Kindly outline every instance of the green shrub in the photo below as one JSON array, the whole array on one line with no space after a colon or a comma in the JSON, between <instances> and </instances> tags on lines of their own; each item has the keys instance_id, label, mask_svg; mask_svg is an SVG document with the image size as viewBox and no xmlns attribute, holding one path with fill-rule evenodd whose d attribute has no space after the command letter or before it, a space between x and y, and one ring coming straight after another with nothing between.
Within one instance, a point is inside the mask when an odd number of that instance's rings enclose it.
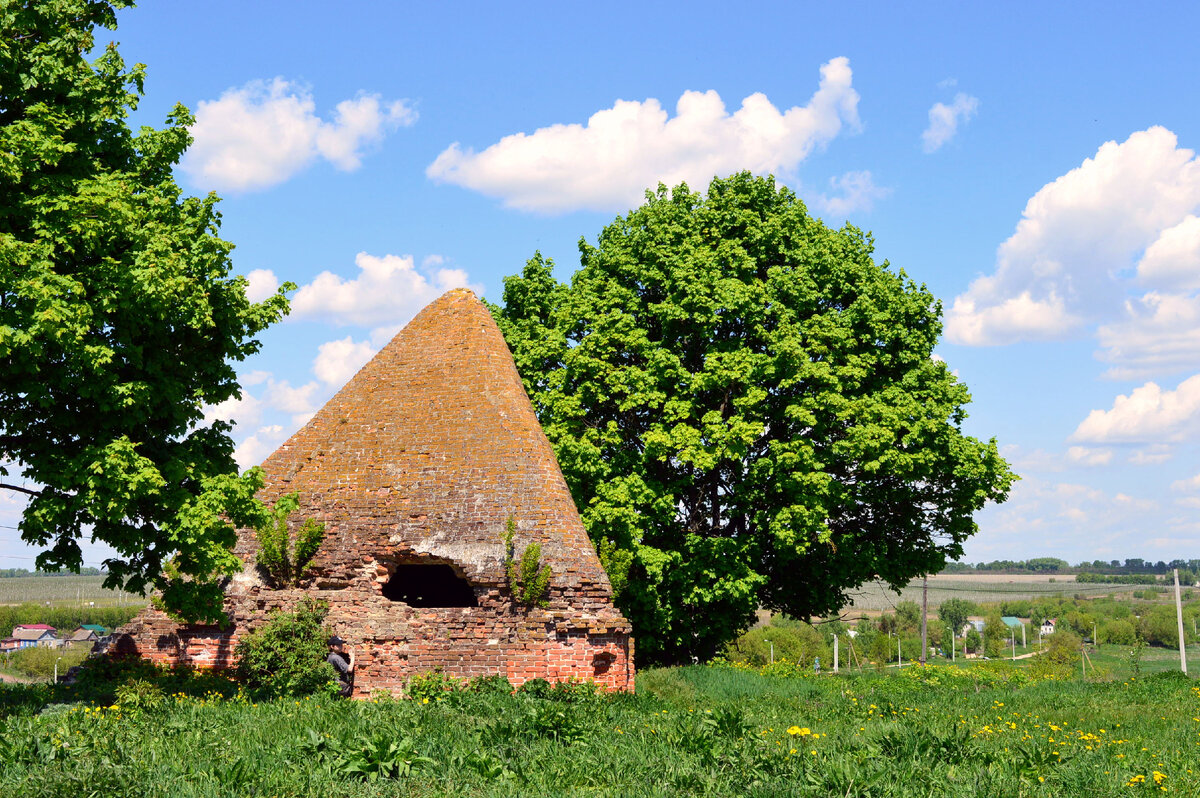
<instances>
[{"instance_id":1,"label":"green shrub","mask_svg":"<svg viewBox=\"0 0 1200 798\"><path fill-rule=\"evenodd\" d=\"M132 679L115 689L115 703L127 714L135 714L147 711L153 711L162 707L166 701L166 697L161 687L154 682L146 679Z\"/></svg>"},{"instance_id":2,"label":"green shrub","mask_svg":"<svg viewBox=\"0 0 1200 798\"><path fill-rule=\"evenodd\" d=\"M298 493L291 493L279 498L268 521L256 530L259 549L256 561L276 588L283 588L299 586L324 537L325 531L324 525L312 519L305 520L296 533L294 544L289 540L288 519L299 508Z\"/></svg>"},{"instance_id":3,"label":"green shrub","mask_svg":"<svg viewBox=\"0 0 1200 798\"><path fill-rule=\"evenodd\" d=\"M537 698L549 698L553 689L552 685L545 679L540 677L525 681L517 690L517 694Z\"/></svg>"},{"instance_id":4,"label":"green shrub","mask_svg":"<svg viewBox=\"0 0 1200 798\"><path fill-rule=\"evenodd\" d=\"M17 650L7 655L4 661L7 667L24 676L36 678L50 678L54 675L56 659L60 677L72 666L78 665L86 659L90 651L90 646L80 646L60 649L40 646L34 646Z\"/></svg>"},{"instance_id":5,"label":"green shrub","mask_svg":"<svg viewBox=\"0 0 1200 798\"><path fill-rule=\"evenodd\" d=\"M414 675L409 681L406 687L406 694L409 699L422 702L439 701L459 690L461 686L461 682L458 678L444 674L440 671L431 671Z\"/></svg>"},{"instance_id":6,"label":"green shrub","mask_svg":"<svg viewBox=\"0 0 1200 798\"><path fill-rule=\"evenodd\" d=\"M465 685L464 689L473 693L489 695L510 695L514 692L514 688L507 678L501 674L493 674L473 678Z\"/></svg>"},{"instance_id":7,"label":"green shrub","mask_svg":"<svg viewBox=\"0 0 1200 798\"><path fill-rule=\"evenodd\" d=\"M238 644L236 652L239 674L252 685L273 696L306 695L334 691L337 674L326 659L328 652L327 641L329 634L322 624L329 608L327 603L304 596L294 612L286 613L277 610L271 613L263 626L246 634Z\"/></svg>"},{"instance_id":8,"label":"green shrub","mask_svg":"<svg viewBox=\"0 0 1200 798\"><path fill-rule=\"evenodd\" d=\"M807 623L799 623L793 626L769 626L752 629L731 642L726 648L725 656L733 662L743 662L759 667L771 663L771 650L773 645L775 661L786 661L804 666L811 666L814 657L820 657L827 664L831 662L831 649L820 632Z\"/></svg>"}]
</instances>

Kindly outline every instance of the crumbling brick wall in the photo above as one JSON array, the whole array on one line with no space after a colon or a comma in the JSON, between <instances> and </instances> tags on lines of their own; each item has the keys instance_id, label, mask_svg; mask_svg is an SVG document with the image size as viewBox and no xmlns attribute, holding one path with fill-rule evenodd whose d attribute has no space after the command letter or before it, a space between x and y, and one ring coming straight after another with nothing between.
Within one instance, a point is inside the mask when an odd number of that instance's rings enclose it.
<instances>
[{"instance_id":1,"label":"crumbling brick wall","mask_svg":"<svg viewBox=\"0 0 1200 798\"><path fill-rule=\"evenodd\" d=\"M502 336L487 310L469 291L455 290L428 306L303 427L265 462L264 501L297 491L302 506L295 523L311 518L326 524L327 536L314 561L308 593L330 602L329 625L356 649L358 695L382 688L396 693L414 673L438 669L463 678L501 672L517 685L531 678L592 679L613 690L633 688L633 644L628 623L612 603L611 588L577 512L549 444L537 420ZM253 532L242 530L236 551L247 565L225 591L229 628L179 626L157 611L147 610L121 630L115 648L166 663L184 662L203 667L229 667L240 635L262 623L271 608L291 609L304 591L269 589L254 566L257 547ZM383 588L402 565L443 562L470 585L477 607L415 607L385 598ZM547 609L514 604L505 575L505 530L510 517L516 526L516 554L536 541L551 572Z\"/></svg>"}]
</instances>

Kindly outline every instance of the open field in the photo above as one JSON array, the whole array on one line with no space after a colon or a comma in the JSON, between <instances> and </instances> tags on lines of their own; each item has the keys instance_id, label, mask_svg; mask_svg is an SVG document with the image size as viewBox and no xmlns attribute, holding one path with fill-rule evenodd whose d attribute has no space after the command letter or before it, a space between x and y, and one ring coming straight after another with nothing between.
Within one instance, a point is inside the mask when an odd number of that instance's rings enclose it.
<instances>
[{"instance_id":1,"label":"open field","mask_svg":"<svg viewBox=\"0 0 1200 798\"><path fill-rule=\"evenodd\" d=\"M0 794L39 796L98 794L156 796L488 796L871 796L881 798L1063 796L1122 796L1143 791L1200 794L1200 750L1196 743L1200 688L1176 674L1102 683L1041 679L1000 662L963 668L934 668L858 676L774 675L713 665L645 671L638 677L638 694L590 697L577 690L537 693L443 693L428 701L343 702L324 698L254 702L209 677L128 688L115 706L112 696L44 686L0 686Z\"/></svg>"},{"instance_id":2,"label":"open field","mask_svg":"<svg viewBox=\"0 0 1200 798\"><path fill-rule=\"evenodd\" d=\"M148 603L145 598L122 592L107 590L102 587L104 576L27 576L23 577L0 578L0 605L14 605L28 603L49 604L53 606L80 606L93 602L95 606L119 606Z\"/></svg>"},{"instance_id":3,"label":"open field","mask_svg":"<svg viewBox=\"0 0 1200 798\"><path fill-rule=\"evenodd\" d=\"M995 574L961 575L933 575L929 579L928 601L931 610L950 598L960 598L979 603L1061 596L1073 596L1077 594L1089 597L1131 593L1147 586L1106 584L1076 583L1073 575L1046 576L1038 575L1011 575ZM842 611L851 613L855 610L890 611L901 601L921 602L922 588L920 580L916 580L898 593L879 582L868 584L851 593L854 603Z\"/></svg>"}]
</instances>

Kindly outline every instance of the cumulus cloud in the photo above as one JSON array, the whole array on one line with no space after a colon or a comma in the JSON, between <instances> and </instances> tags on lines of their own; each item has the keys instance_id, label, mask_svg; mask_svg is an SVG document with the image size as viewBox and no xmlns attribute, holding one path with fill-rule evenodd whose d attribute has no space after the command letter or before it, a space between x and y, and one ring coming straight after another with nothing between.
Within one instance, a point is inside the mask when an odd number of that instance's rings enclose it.
<instances>
[{"instance_id":1,"label":"cumulus cloud","mask_svg":"<svg viewBox=\"0 0 1200 798\"><path fill-rule=\"evenodd\" d=\"M206 188L230 191L249 191L268 188L285 180L322 158L345 172L359 168L364 149L381 141L390 130L415 123L416 113L405 100L385 102L378 95L363 93L337 104L331 120L318 117L313 96L305 89L278 77L271 81L256 80L224 92L219 99L199 102L196 112L196 122L191 131L195 141L180 166L193 182Z\"/></svg>"},{"instance_id":2,"label":"cumulus cloud","mask_svg":"<svg viewBox=\"0 0 1200 798\"><path fill-rule=\"evenodd\" d=\"M260 302L275 294L279 287L280 283L273 271L264 269L258 269L250 271L246 276L248 283L246 293L250 302Z\"/></svg>"},{"instance_id":3,"label":"cumulus cloud","mask_svg":"<svg viewBox=\"0 0 1200 798\"><path fill-rule=\"evenodd\" d=\"M971 345L993 345L1025 340L1061 339L1081 333L1089 324L1101 325L1102 358L1124 368L1135 367L1140 359L1183 346L1191 353L1185 358L1173 353L1171 362L1198 361L1200 353L1189 333L1195 326L1190 317L1170 319L1157 311L1174 309L1163 291L1197 283L1193 265L1195 225L1189 220L1200 207L1200 162L1191 150L1178 147L1176 135L1161 126L1134 133L1124 142L1109 141L1081 165L1040 189L1028 202L1014 233L998 249L994 273L978 277L953 303L946 317L946 335L953 342Z\"/></svg>"},{"instance_id":4,"label":"cumulus cloud","mask_svg":"<svg viewBox=\"0 0 1200 798\"><path fill-rule=\"evenodd\" d=\"M234 458L241 470L245 470L259 464L277 448L286 437L284 427L280 425L270 425L261 427L252 435L243 440L235 449Z\"/></svg>"},{"instance_id":5,"label":"cumulus cloud","mask_svg":"<svg viewBox=\"0 0 1200 798\"><path fill-rule=\"evenodd\" d=\"M442 152L425 172L432 179L465 187L502 200L507 207L553 214L578 209L621 211L638 204L647 188L662 182L672 187L683 181L695 188L704 188L713 177L745 169L760 173L781 173L792 170L816 148L826 145L845 128L858 129L858 94L852 87L849 59L840 56L821 66L819 87L808 103L781 111L760 92L746 97L737 111L730 114L718 92L687 91L678 99L673 119L656 99L619 102L592 115L586 124L558 124L529 133L513 133L479 153L455 143Z\"/></svg>"},{"instance_id":6,"label":"cumulus cloud","mask_svg":"<svg viewBox=\"0 0 1200 798\"><path fill-rule=\"evenodd\" d=\"M1092 410L1072 435L1072 440L1089 443L1102 443L1179 442L1200 429L1200 374L1181 382L1174 390L1164 390L1154 382L1148 382L1125 395L1117 396L1110 410Z\"/></svg>"},{"instance_id":7,"label":"cumulus cloud","mask_svg":"<svg viewBox=\"0 0 1200 798\"><path fill-rule=\"evenodd\" d=\"M377 351L369 342L355 342L351 336L345 338L327 342L319 347L318 354L313 363L313 372L319 380L328 385L339 387L348 381Z\"/></svg>"},{"instance_id":8,"label":"cumulus cloud","mask_svg":"<svg viewBox=\"0 0 1200 798\"><path fill-rule=\"evenodd\" d=\"M1152 445L1141 448L1133 452L1128 459L1129 464L1140 466L1155 465L1167 461L1173 456L1173 450L1171 446L1167 444L1152 444Z\"/></svg>"},{"instance_id":9,"label":"cumulus cloud","mask_svg":"<svg viewBox=\"0 0 1200 798\"><path fill-rule=\"evenodd\" d=\"M1176 294L1152 291L1139 298L1127 300L1124 305L1124 318L1099 327L1096 336L1101 348L1096 355L1099 360L1113 364L1104 374L1111 379L1133 379L1200 366L1200 296Z\"/></svg>"},{"instance_id":10,"label":"cumulus cloud","mask_svg":"<svg viewBox=\"0 0 1200 798\"><path fill-rule=\"evenodd\" d=\"M329 271L322 272L312 282L301 287L293 298L290 320L317 320L338 325L354 325L368 327L401 324L407 321L420 309L446 291L457 287L471 287L479 293L482 289L477 286L469 286L466 271L442 267L418 271L411 255L398 256L389 254L381 257L361 252L354 258L359 271L355 278L345 279Z\"/></svg>"},{"instance_id":11,"label":"cumulus cloud","mask_svg":"<svg viewBox=\"0 0 1200 798\"><path fill-rule=\"evenodd\" d=\"M819 194L814 199L814 203L819 210L832 217L843 218L856 211L871 211L876 200L883 199L890 195L892 189L875 185L871 172L866 170L849 172L839 177L830 178L831 195Z\"/></svg>"},{"instance_id":12,"label":"cumulus cloud","mask_svg":"<svg viewBox=\"0 0 1200 798\"><path fill-rule=\"evenodd\" d=\"M244 429L258 424L262 414L263 402L244 389L240 397L232 397L216 405L206 407L204 411L204 424L208 425L217 420L231 422L235 427Z\"/></svg>"},{"instance_id":13,"label":"cumulus cloud","mask_svg":"<svg viewBox=\"0 0 1200 798\"><path fill-rule=\"evenodd\" d=\"M1171 490L1178 491L1182 493L1194 493L1200 490L1200 474L1196 474L1196 476L1177 480L1171 483Z\"/></svg>"},{"instance_id":14,"label":"cumulus cloud","mask_svg":"<svg viewBox=\"0 0 1200 798\"><path fill-rule=\"evenodd\" d=\"M977 516L981 531L966 544L968 560L981 560L1012 556L1013 551L1036 551L1045 555L1063 557L1073 561L1129 556L1143 545L1146 518L1162 509L1155 501L1120 493L1111 494L1087 485L1049 480L1026 476L1011 491L1009 500L1002 505L990 505Z\"/></svg>"},{"instance_id":15,"label":"cumulus cloud","mask_svg":"<svg viewBox=\"0 0 1200 798\"><path fill-rule=\"evenodd\" d=\"M1137 276L1144 283L1168 287L1189 289L1200 287L1200 217L1189 214L1178 224L1164 230L1146 250L1137 267Z\"/></svg>"},{"instance_id":16,"label":"cumulus cloud","mask_svg":"<svg viewBox=\"0 0 1200 798\"><path fill-rule=\"evenodd\" d=\"M1071 446L1067 452L1067 460L1073 464L1085 466L1098 466L1110 464L1113 456L1112 449L1096 449L1080 446Z\"/></svg>"},{"instance_id":17,"label":"cumulus cloud","mask_svg":"<svg viewBox=\"0 0 1200 798\"><path fill-rule=\"evenodd\" d=\"M979 104L978 98L959 91L950 105L939 102L934 104L928 112L929 124L922 134L923 150L927 153L934 153L955 136L960 124L965 124L977 111Z\"/></svg>"}]
</instances>

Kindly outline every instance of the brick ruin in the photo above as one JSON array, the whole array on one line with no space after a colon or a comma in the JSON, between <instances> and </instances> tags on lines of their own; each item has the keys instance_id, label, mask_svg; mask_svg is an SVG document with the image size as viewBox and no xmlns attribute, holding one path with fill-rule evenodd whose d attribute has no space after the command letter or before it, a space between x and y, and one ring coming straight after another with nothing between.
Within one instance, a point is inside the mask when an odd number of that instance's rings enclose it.
<instances>
[{"instance_id":1,"label":"brick ruin","mask_svg":"<svg viewBox=\"0 0 1200 798\"><path fill-rule=\"evenodd\" d=\"M301 429L263 463L266 483L260 495L268 503L296 491L301 502L295 525L310 517L326 524L326 537L310 568L311 582L302 590L271 590L255 564L257 542L252 531L240 530L236 552L247 565L226 587L227 627L180 625L150 607L119 630L113 651L136 654L162 663L221 669L232 665L239 636L262 623L272 608L291 609L306 593L329 602L327 624L353 647L357 659L355 694L362 697L381 689L397 694L412 675L437 669L460 678L503 673L515 686L538 676L550 680L591 679L611 690L633 690L633 642L629 623L612 604L610 586L525 391L503 337L487 309L470 291L452 290L425 308ZM548 608L525 606L511 598L504 566L506 523L514 519L516 553L536 541L551 572Z\"/></svg>"}]
</instances>

